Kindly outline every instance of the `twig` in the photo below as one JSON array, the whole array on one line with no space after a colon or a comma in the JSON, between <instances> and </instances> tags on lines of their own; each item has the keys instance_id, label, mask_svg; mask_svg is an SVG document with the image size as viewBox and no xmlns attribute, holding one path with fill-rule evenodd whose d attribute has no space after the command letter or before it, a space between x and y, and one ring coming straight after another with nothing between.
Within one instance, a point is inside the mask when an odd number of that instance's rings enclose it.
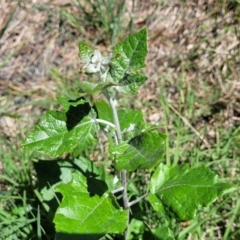
<instances>
[{"instance_id":1,"label":"twig","mask_svg":"<svg viewBox=\"0 0 240 240\"><path fill-rule=\"evenodd\" d=\"M113 194L117 193L124 190L123 186L120 187L110 192Z\"/></svg>"},{"instance_id":2,"label":"twig","mask_svg":"<svg viewBox=\"0 0 240 240\"><path fill-rule=\"evenodd\" d=\"M144 196L139 197L136 199L128 203L128 207L130 207L135 204L139 202L149 194L147 193L143 195Z\"/></svg>"}]
</instances>

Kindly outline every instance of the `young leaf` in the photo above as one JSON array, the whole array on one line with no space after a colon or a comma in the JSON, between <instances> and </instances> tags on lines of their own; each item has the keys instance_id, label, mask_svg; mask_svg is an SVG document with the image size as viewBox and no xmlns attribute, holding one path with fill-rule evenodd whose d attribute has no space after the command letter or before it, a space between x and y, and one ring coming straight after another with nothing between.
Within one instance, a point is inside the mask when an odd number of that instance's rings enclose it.
<instances>
[{"instance_id":1,"label":"young leaf","mask_svg":"<svg viewBox=\"0 0 240 240\"><path fill-rule=\"evenodd\" d=\"M153 208L156 212L162 212L164 211L164 207L155 194L149 194L148 197L148 199L151 204Z\"/></svg>"},{"instance_id":2,"label":"young leaf","mask_svg":"<svg viewBox=\"0 0 240 240\"><path fill-rule=\"evenodd\" d=\"M166 136L163 134L156 131L151 131L147 132L144 132L127 142L121 142L119 145L111 147L110 152L112 155L116 157L116 166L117 170L124 170L133 171L139 168L146 169L150 169L154 167L158 163L162 160L163 152L164 154Z\"/></svg>"},{"instance_id":3,"label":"young leaf","mask_svg":"<svg viewBox=\"0 0 240 240\"><path fill-rule=\"evenodd\" d=\"M67 184L62 184L57 186L57 190L60 191L63 196L62 201L55 215L54 222L56 226L56 231L61 232L75 234L84 234L117 233L123 233L126 227L127 221L127 211L126 211L119 207L114 197L111 193L105 193L101 196L92 193L86 178L78 172L72 175L73 176L72 181Z\"/></svg>"},{"instance_id":4,"label":"young leaf","mask_svg":"<svg viewBox=\"0 0 240 240\"><path fill-rule=\"evenodd\" d=\"M96 133L99 129L98 125L95 121L95 113L93 109L92 110L88 103L84 104L80 104L76 106L71 106L67 112L63 111L49 111L46 116L41 123L37 125L35 129L30 133L22 145L27 148L30 148L38 151L43 152L53 157L61 156L64 153L72 152L77 148L79 152L85 149L96 141L95 138Z\"/></svg>"},{"instance_id":5,"label":"young leaf","mask_svg":"<svg viewBox=\"0 0 240 240\"><path fill-rule=\"evenodd\" d=\"M190 220L195 217L196 212L198 208L202 206L206 206L213 202L227 192L233 189L231 185L226 183L222 183L218 180L218 176L205 167L201 167L190 169L185 165L182 167L177 166L175 167L170 167L160 164L160 165L152 176L150 186L150 190L152 194L155 194L159 201L159 205L157 205L157 199L151 196L149 200L155 209L160 206L163 205L167 213L172 214L177 218L182 221Z\"/></svg>"},{"instance_id":6,"label":"young leaf","mask_svg":"<svg viewBox=\"0 0 240 240\"><path fill-rule=\"evenodd\" d=\"M82 61L84 64L88 64L90 62L92 55L93 57L94 52L88 45L82 42L79 42L79 56Z\"/></svg>"},{"instance_id":7,"label":"young leaf","mask_svg":"<svg viewBox=\"0 0 240 240\"><path fill-rule=\"evenodd\" d=\"M132 240L137 239L138 236L138 239L142 239L141 237L143 236L145 228L144 223L145 222L132 218L130 223L128 227L128 234L126 239L128 240Z\"/></svg>"},{"instance_id":8,"label":"young leaf","mask_svg":"<svg viewBox=\"0 0 240 240\"><path fill-rule=\"evenodd\" d=\"M113 80L118 82L124 79L125 78L127 73L132 72L133 72L142 68L145 67L145 59L147 52L147 32L146 28L144 28L137 33L131 35L123 41L116 45L116 46L113 51L113 56L110 62L110 72L113 79Z\"/></svg>"}]
</instances>

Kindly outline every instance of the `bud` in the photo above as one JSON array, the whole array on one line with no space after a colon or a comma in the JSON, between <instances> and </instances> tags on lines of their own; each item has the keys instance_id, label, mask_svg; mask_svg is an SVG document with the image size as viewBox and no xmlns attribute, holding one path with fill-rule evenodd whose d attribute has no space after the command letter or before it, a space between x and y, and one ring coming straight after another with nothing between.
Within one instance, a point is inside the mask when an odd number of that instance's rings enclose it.
<instances>
[{"instance_id":1,"label":"bud","mask_svg":"<svg viewBox=\"0 0 240 240\"><path fill-rule=\"evenodd\" d=\"M107 57L102 57L100 51L96 50L95 49L94 53L88 61L86 61L86 63L83 68L83 72L88 73L92 73L90 74L97 73L103 74L107 71L109 67L108 67L111 57L111 55Z\"/></svg>"}]
</instances>

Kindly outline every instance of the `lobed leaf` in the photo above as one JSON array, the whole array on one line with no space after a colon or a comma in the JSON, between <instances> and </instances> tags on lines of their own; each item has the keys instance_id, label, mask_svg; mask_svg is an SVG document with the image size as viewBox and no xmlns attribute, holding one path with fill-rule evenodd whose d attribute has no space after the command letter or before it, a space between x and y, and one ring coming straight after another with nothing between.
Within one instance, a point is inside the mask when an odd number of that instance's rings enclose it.
<instances>
[{"instance_id":1,"label":"lobed leaf","mask_svg":"<svg viewBox=\"0 0 240 240\"><path fill-rule=\"evenodd\" d=\"M118 113L121 130L123 132L131 131L134 130L135 126L141 122L141 123L145 123L144 122L143 116L141 110L136 110L120 109L122 110L118 110Z\"/></svg>"},{"instance_id":2,"label":"lobed leaf","mask_svg":"<svg viewBox=\"0 0 240 240\"><path fill-rule=\"evenodd\" d=\"M232 189L232 185L226 183L222 183L218 180L218 176L205 167L201 167L189 169L187 165L173 167L169 167L161 164L160 165L152 176L150 184L150 189L151 193L149 200L155 210L161 210L163 205L165 210L168 214L173 215L180 220L183 221L189 220L195 217L196 212L198 208L202 206L206 206L213 202L224 194ZM152 197L153 193L156 197Z\"/></svg>"},{"instance_id":3,"label":"lobed leaf","mask_svg":"<svg viewBox=\"0 0 240 240\"><path fill-rule=\"evenodd\" d=\"M119 81L120 85L117 89L118 89L119 92L123 92L126 93L131 92L129 93L137 94L139 87L144 84L147 79L147 77L140 73L137 72L133 73L126 73L124 78Z\"/></svg>"},{"instance_id":4,"label":"lobed leaf","mask_svg":"<svg viewBox=\"0 0 240 240\"><path fill-rule=\"evenodd\" d=\"M123 81L123 80L126 76L126 74L131 72L131 71L135 72L135 71L145 67L145 59L147 52L147 32L146 28L144 28L137 33L133 34L128 37L123 41L116 45L116 46L113 51L113 56L110 62L110 72L113 79L113 80L118 82Z\"/></svg>"},{"instance_id":5,"label":"lobed leaf","mask_svg":"<svg viewBox=\"0 0 240 240\"><path fill-rule=\"evenodd\" d=\"M153 168L154 166L162 160L163 152L164 154L166 136L163 134L156 131L147 131L149 132L144 132L127 142L122 141L119 145L110 147L110 154L116 157L116 167L118 171L124 170L133 171L138 168L149 169Z\"/></svg>"},{"instance_id":6,"label":"lobed leaf","mask_svg":"<svg viewBox=\"0 0 240 240\"><path fill-rule=\"evenodd\" d=\"M88 103L84 103L76 106L70 106L68 111L49 111L46 115L42 122L36 126L34 130L30 133L23 143L22 145L27 148L30 148L38 151L43 152L53 157L61 156L62 154L71 152L77 149L78 153L85 149L89 146L96 142L95 135L99 128L98 124L95 121L95 114L94 110L90 107Z\"/></svg>"},{"instance_id":7,"label":"lobed leaf","mask_svg":"<svg viewBox=\"0 0 240 240\"><path fill-rule=\"evenodd\" d=\"M62 184L57 186L57 190L60 191L63 196L62 201L55 215L54 222L56 226L56 231L61 232L75 234L90 234L113 233L123 233L126 227L127 221L127 211L126 211L119 207L114 197L111 193L105 193L101 196L96 194L92 196L91 191L89 192L88 180L80 173L76 173L71 176L73 176L72 181L67 184Z\"/></svg>"}]
</instances>

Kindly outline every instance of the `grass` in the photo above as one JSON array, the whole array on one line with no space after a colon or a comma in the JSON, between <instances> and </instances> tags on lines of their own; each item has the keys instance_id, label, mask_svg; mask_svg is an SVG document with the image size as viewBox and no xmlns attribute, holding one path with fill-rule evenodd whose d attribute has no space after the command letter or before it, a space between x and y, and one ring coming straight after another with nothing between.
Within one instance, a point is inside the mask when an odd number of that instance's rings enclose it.
<instances>
[{"instance_id":1,"label":"grass","mask_svg":"<svg viewBox=\"0 0 240 240\"><path fill-rule=\"evenodd\" d=\"M236 147L239 139L238 135L239 129L238 125L233 125L229 128L224 127L223 114L224 108L217 109L213 108L211 104L217 102L221 96L222 92L218 85L208 86L198 86L196 81L194 86L185 81L187 73L182 71L179 79L170 79L164 76L160 76L159 87L159 111L162 111L162 118L159 124L169 136L167 144L166 161L169 165L174 164L190 163L194 167L204 165L208 166L224 180L239 186L239 151ZM239 197L239 189L229 196L219 200L214 206L202 212L201 217L193 220L189 222L180 230L179 239L238 239L240 226L239 225L240 214L238 210L240 202ZM208 123L206 116L217 117L217 123L215 126ZM170 86L174 87L174 92L176 99L172 101L168 94ZM197 97L199 90L204 92L204 98Z\"/></svg>"},{"instance_id":2,"label":"grass","mask_svg":"<svg viewBox=\"0 0 240 240\"><path fill-rule=\"evenodd\" d=\"M187 163L194 167L204 165L208 166L224 180L239 186L240 182L239 167L240 146L239 142L240 138L239 84L238 79L240 69L239 32L239 1L220 1L204 10L199 4L195 6L201 17L191 18L187 0L173 7L163 1L153 11L150 4L133 1L133 5L128 5L124 2L108 0L99 1L73 1L69 4L50 7L44 4L24 7L29 7L39 15L43 14L41 21L46 23L40 31L39 40L32 48L39 46L46 55L45 49L51 49L51 41L55 48L47 54L52 56L48 58L46 75L40 75L30 62L37 62L38 58L30 52L24 56L27 39L15 45L18 28L12 33L11 26L20 10L14 7L0 33L2 44L8 43L8 50L0 54L0 82L1 97L0 102L1 131L0 142L0 239L53 239L54 230L50 222L54 213L48 213L51 205L44 197L44 180L54 184L48 179L38 180L35 160L46 157L21 149L20 144L27 132L31 130L33 123L38 122L45 111L56 106L55 95L75 97L79 81L83 76L78 73L77 44L79 40L88 41L107 52L107 46L113 44L133 30L145 26L149 27L149 57L146 70L149 80L141 90L138 98L132 97L122 100L121 105L128 106L131 101L137 108L141 108L147 120L158 125L160 130L168 135L165 160L168 165L175 165ZM240 238L240 191L238 190L218 200L212 206L202 209L196 219L180 224L165 219L159 214L154 214L148 206L143 204L137 207L147 212L144 220L149 224L157 223L165 227L170 226L173 231L179 232L178 239L213 239L236 240ZM130 189L133 196L139 191L144 191L145 176L139 171L138 181L131 184ZM21 66L34 68L33 79L29 78L21 70ZM95 158L94 147L85 155ZM6 127L3 123L6 119L12 122ZM57 29L57 36L47 35ZM96 152L104 153L98 145ZM178 14L174 16L174 7L178 9ZM171 14L178 20L171 22ZM46 60L40 58L38 65ZM23 21L26 26L32 26L27 23ZM103 155L103 160L109 159ZM128 8L128 13L123 12ZM20 76L15 72L21 72ZM46 173L52 175L51 171Z\"/></svg>"},{"instance_id":3,"label":"grass","mask_svg":"<svg viewBox=\"0 0 240 240\"><path fill-rule=\"evenodd\" d=\"M219 123L220 127L211 126L214 133L214 140L206 137L209 132L209 126L203 125L199 123L199 118L202 118L204 113L213 116L213 111L211 108L207 111L204 109L209 108L208 104L212 101L215 102L221 94L220 90L215 96L211 94L213 89L204 89L205 97L209 95L210 101L202 100L196 97L196 92L192 90L183 93L187 88L185 79L180 77L179 83L173 83L179 100L171 103L166 95L169 89L161 87L167 85L165 81L171 81L161 76L161 83L159 97L159 106L163 112L163 118L159 125L164 126L165 131L169 137L167 144L166 160L168 164L175 164L189 163L194 167L204 165L208 166L224 180L239 186L239 158L238 151L236 147L237 135L239 131L239 127L235 126L231 128L225 129L220 121ZM200 218L189 222L187 227L185 226L180 230L179 239L237 239L239 236L239 221L240 215L238 210L239 202L239 190L218 201L213 208L211 206L207 211L203 211ZM218 111L220 115L222 110Z\"/></svg>"},{"instance_id":4,"label":"grass","mask_svg":"<svg viewBox=\"0 0 240 240\"><path fill-rule=\"evenodd\" d=\"M2 239L14 239L21 238L26 239L28 235L32 230L32 223L37 220L30 214L32 207L28 202L31 198L28 194L28 189L33 187L32 178L32 164L28 161L29 157L26 152L20 151L8 141L1 136L0 140L1 144L1 156L0 156L2 164L4 171L1 175L0 179L1 183L1 207L0 211L1 221L1 235Z\"/></svg>"}]
</instances>

